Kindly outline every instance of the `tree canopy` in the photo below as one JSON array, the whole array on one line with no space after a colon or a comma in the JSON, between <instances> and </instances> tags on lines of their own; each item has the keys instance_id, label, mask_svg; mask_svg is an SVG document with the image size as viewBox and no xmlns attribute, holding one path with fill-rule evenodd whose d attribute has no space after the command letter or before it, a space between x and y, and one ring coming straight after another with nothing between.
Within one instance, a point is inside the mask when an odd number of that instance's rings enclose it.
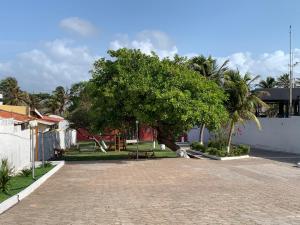
<instances>
[{"instance_id":1,"label":"tree canopy","mask_svg":"<svg viewBox=\"0 0 300 225\"><path fill-rule=\"evenodd\" d=\"M4 100L4 104L15 105L26 105L28 98L29 98L27 93L21 90L18 84L18 81L13 77L8 77L0 81L0 93L3 93Z\"/></svg>"},{"instance_id":2,"label":"tree canopy","mask_svg":"<svg viewBox=\"0 0 300 225\"><path fill-rule=\"evenodd\" d=\"M256 107L263 107L267 108L269 106L261 100L259 96L266 94L266 93L259 91L251 91L251 83L255 81L259 76L252 78L247 72L244 76L238 71L230 70L225 73L225 77L224 88L229 97L226 104L229 114L230 122L230 126L227 150L229 154L231 143L231 139L234 129L234 128L237 123L245 123L245 121L250 120L254 121L260 129L260 123L255 114Z\"/></svg>"},{"instance_id":3,"label":"tree canopy","mask_svg":"<svg viewBox=\"0 0 300 225\"><path fill-rule=\"evenodd\" d=\"M265 80L261 80L257 85L258 87L263 88L275 88L277 84L276 80L274 80L276 79L270 76L267 76Z\"/></svg>"},{"instance_id":4,"label":"tree canopy","mask_svg":"<svg viewBox=\"0 0 300 225\"><path fill-rule=\"evenodd\" d=\"M186 59L177 56L173 60L166 58L161 60L156 54L149 55L143 54L140 50L120 49L116 51L109 51L110 59L101 59L96 61L91 72L93 77L91 81L94 90L92 95L93 101L93 105L92 110L98 115L96 125L98 128L110 126L116 128L120 128L132 125L136 120L153 127L157 129L158 133L158 141L165 144L175 151L179 147L174 144L176 137L197 124L205 122L210 129L218 128L227 117L227 112L223 104L226 99L226 96L221 88L214 82L209 80L190 69Z\"/></svg>"}]
</instances>

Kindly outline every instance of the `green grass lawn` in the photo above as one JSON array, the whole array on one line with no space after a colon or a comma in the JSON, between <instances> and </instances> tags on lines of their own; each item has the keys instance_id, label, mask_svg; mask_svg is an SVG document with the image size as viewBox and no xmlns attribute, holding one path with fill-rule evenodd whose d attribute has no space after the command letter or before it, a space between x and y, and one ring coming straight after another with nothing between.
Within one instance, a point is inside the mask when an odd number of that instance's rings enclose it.
<instances>
[{"instance_id":1,"label":"green grass lawn","mask_svg":"<svg viewBox=\"0 0 300 225\"><path fill-rule=\"evenodd\" d=\"M21 191L27 187L35 181L35 180L32 179L31 175L28 177L17 175L12 178L10 182L10 186L8 194L4 193L0 191L0 202L1 202L14 195ZM55 166L53 165L43 168L41 167L39 167L35 169L35 175L36 179L40 178L42 176L52 169Z\"/></svg>"},{"instance_id":2,"label":"green grass lawn","mask_svg":"<svg viewBox=\"0 0 300 225\"><path fill-rule=\"evenodd\" d=\"M69 161L76 161L97 160L125 160L130 158L128 155L129 152L135 152L137 148L137 144L129 144L131 145L127 145L127 150L125 151L109 151L106 153L101 152L100 150L90 151L81 151L77 149L71 149L65 152L64 156L64 160ZM167 148L163 151L159 149L158 150L159 145L156 145L157 149L154 149L155 157L153 158L172 158L177 156L174 152ZM143 143L139 143L139 152L148 151L148 150L152 150L152 142L141 142ZM95 144L92 142L82 142L78 144L80 148L91 148Z\"/></svg>"}]
</instances>

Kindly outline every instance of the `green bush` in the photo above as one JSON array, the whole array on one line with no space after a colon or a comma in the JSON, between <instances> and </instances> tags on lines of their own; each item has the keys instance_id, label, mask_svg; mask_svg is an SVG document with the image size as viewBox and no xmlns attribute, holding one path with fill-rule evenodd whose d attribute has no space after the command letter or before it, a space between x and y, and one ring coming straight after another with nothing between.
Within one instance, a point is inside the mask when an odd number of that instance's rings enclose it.
<instances>
[{"instance_id":1,"label":"green bush","mask_svg":"<svg viewBox=\"0 0 300 225\"><path fill-rule=\"evenodd\" d=\"M220 157L235 156L237 156L248 155L250 151L250 146L246 145L242 145L234 146L234 144L231 148L229 155L227 152L227 148L225 147L218 148L214 147L208 147L206 151L208 154Z\"/></svg>"},{"instance_id":2,"label":"green bush","mask_svg":"<svg viewBox=\"0 0 300 225\"><path fill-rule=\"evenodd\" d=\"M205 152L206 148L206 147L199 142L194 142L191 144L191 148L194 150L198 151Z\"/></svg>"},{"instance_id":3,"label":"green bush","mask_svg":"<svg viewBox=\"0 0 300 225\"><path fill-rule=\"evenodd\" d=\"M233 146L231 150L231 155L234 156L248 155L250 151L250 146L246 145L236 145L238 146Z\"/></svg>"},{"instance_id":4,"label":"green bush","mask_svg":"<svg viewBox=\"0 0 300 225\"><path fill-rule=\"evenodd\" d=\"M32 172L32 170L27 168L23 169L22 168L20 175L22 176L29 177Z\"/></svg>"},{"instance_id":5,"label":"green bush","mask_svg":"<svg viewBox=\"0 0 300 225\"><path fill-rule=\"evenodd\" d=\"M3 159L1 160L0 173L0 190L5 193L8 193L10 182L11 179L13 174L14 168L9 165L8 160L9 159Z\"/></svg>"},{"instance_id":6,"label":"green bush","mask_svg":"<svg viewBox=\"0 0 300 225\"><path fill-rule=\"evenodd\" d=\"M208 143L208 147L211 147L219 149L226 147L226 140L210 140Z\"/></svg>"},{"instance_id":7,"label":"green bush","mask_svg":"<svg viewBox=\"0 0 300 225\"><path fill-rule=\"evenodd\" d=\"M223 157L227 156L227 152L226 149L222 148L223 149L218 149L213 147L209 147L207 150L207 152L209 155L220 156L218 157Z\"/></svg>"},{"instance_id":8,"label":"green bush","mask_svg":"<svg viewBox=\"0 0 300 225\"><path fill-rule=\"evenodd\" d=\"M238 146L240 149L241 153L246 155L250 153L250 146L248 145L240 145Z\"/></svg>"}]
</instances>

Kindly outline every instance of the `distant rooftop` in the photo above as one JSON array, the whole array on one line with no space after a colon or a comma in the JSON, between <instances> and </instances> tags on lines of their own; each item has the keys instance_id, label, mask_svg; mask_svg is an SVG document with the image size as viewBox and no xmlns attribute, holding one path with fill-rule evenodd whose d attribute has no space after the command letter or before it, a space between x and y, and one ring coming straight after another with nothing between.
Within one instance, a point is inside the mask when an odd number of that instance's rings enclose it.
<instances>
[{"instance_id":1,"label":"distant rooftop","mask_svg":"<svg viewBox=\"0 0 300 225\"><path fill-rule=\"evenodd\" d=\"M262 89L256 89L256 91L264 91L269 93L271 95L262 96L261 99L265 101L288 101L289 99L289 88L266 88ZM298 100L300 97L300 88L293 88L292 93L292 97L294 101Z\"/></svg>"}]
</instances>

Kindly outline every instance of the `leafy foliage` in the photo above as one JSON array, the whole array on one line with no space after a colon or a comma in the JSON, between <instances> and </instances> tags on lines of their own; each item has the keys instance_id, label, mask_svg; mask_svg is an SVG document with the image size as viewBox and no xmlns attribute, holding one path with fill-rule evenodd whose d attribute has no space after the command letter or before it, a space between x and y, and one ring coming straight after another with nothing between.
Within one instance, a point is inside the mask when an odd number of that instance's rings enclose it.
<instances>
[{"instance_id":1,"label":"leafy foliage","mask_svg":"<svg viewBox=\"0 0 300 225\"><path fill-rule=\"evenodd\" d=\"M191 149L204 152L206 148L204 145L199 142L193 142L191 145Z\"/></svg>"},{"instance_id":2,"label":"leafy foliage","mask_svg":"<svg viewBox=\"0 0 300 225\"><path fill-rule=\"evenodd\" d=\"M212 155L220 157L228 157L237 156L248 155L250 151L250 146L246 145L239 145L237 146L233 146L230 152L228 154L226 147L224 146L220 148L215 147L211 146L206 149L205 152L206 153L210 155Z\"/></svg>"},{"instance_id":3,"label":"leafy foliage","mask_svg":"<svg viewBox=\"0 0 300 225\"><path fill-rule=\"evenodd\" d=\"M279 77L278 76L277 82L277 86L280 88L289 88L290 84L290 78L288 73L286 73L284 74Z\"/></svg>"},{"instance_id":4,"label":"leafy foliage","mask_svg":"<svg viewBox=\"0 0 300 225\"><path fill-rule=\"evenodd\" d=\"M14 169L9 165L8 160L9 159L3 159L1 160L0 171L0 190L5 193L7 193L9 189L10 181L12 177Z\"/></svg>"},{"instance_id":5,"label":"leafy foliage","mask_svg":"<svg viewBox=\"0 0 300 225\"><path fill-rule=\"evenodd\" d=\"M23 176L28 177L31 175L32 171L32 170L28 168L23 168L25 169L22 169L20 174Z\"/></svg>"},{"instance_id":6,"label":"leafy foliage","mask_svg":"<svg viewBox=\"0 0 300 225\"><path fill-rule=\"evenodd\" d=\"M20 88L17 81L14 77L8 77L6 78L1 80L0 83L0 93L4 94L3 95L4 100L4 104L13 105L26 105L27 100L28 98L28 94L20 89Z\"/></svg>"},{"instance_id":7,"label":"leafy foliage","mask_svg":"<svg viewBox=\"0 0 300 225\"><path fill-rule=\"evenodd\" d=\"M227 113L223 105L223 103L226 98L221 88L214 82L206 79L190 69L185 58L181 58L177 56L174 60L166 59L161 60L155 54L149 55L145 55L138 50L121 49L107 52L113 58L108 60L103 58L95 62L92 72L93 78L91 81L94 87L93 98L93 110L98 116L96 124L98 128L109 126L120 128L124 128L131 125L137 120L142 123L150 125L158 130L158 140L173 149L177 147L171 145L177 135L204 121L212 128L217 128L226 117Z\"/></svg>"},{"instance_id":8,"label":"leafy foliage","mask_svg":"<svg viewBox=\"0 0 300 225\"><path fill-rule=\"evenodd\" d=\"M269 76L269 78L268 76L265 80L261 80L257 86L261 88L275 88L277 86L277 82L276 82L275 78Z\"/></svg>"},{"instance_id":9,"label":"leafy foliage","mask_svg":"<svg viewBox=\"0 0 300 225\"><path fill-rule=\"evenodd\" d=\"M230 150L231 138L236 123L243 123L248 120L253 120L257 125L260 130L261 125L259 121L255 115L255 111L257 107L263 107L268 108L268 105L261 100L259 97L260 96L267 93L259 92L253 92L250 87L251 83L259 77L251 78L250 74L246 74L243 76L237 71L231 70L226 72L225 76L225 80L224 87L227 94L228 92L229 98L226 105L229 112L230 122L230 128L228 140L228 154Z\"/></svg>"},{"instance_id":10,"label":"leafy foliage","mask_svg":"<svg viewBox=\"0 0 300 225\"><path fill-rule=\"evenodd\" d=\"M51 165L53 164L49 161L44 162L44 165L41 165L41 167L45 167L45 168L53 166Z\"/></svg>"},{"instance_id":11,"label":"leafy foliage","mask_svg":"<svg viewBox=\"0 0 300 225\"><path fill-rule=\"evenodd\" d=\"M201 55L202 56L196 56L190 59L188 63L189 63L189 67L193 70L197 72L201 75L204 76L209 79L214 81L218 84L221 85L223 82L223 76L224 74L227 70L227 65L229 61L227 60L220 66L218 66L216 59L214 59L210 56L207 58Z\"/></svg>"}]
</instances>

